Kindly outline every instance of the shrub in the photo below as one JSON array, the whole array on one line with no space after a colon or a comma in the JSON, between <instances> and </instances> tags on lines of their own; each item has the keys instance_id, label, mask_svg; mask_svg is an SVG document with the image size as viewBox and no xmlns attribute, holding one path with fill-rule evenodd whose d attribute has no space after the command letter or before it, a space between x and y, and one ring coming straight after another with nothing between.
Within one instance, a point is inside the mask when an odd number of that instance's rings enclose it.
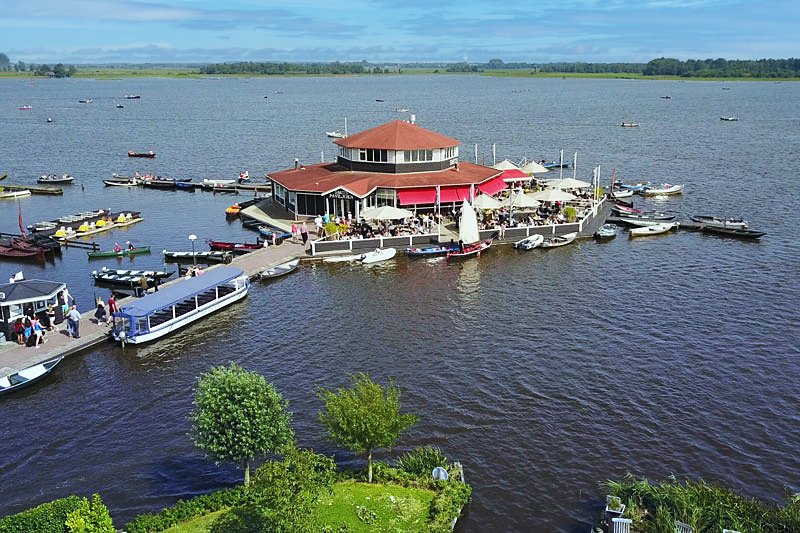
<instances>
[{"instance_id":1,"label":"shrub","mask_svg":"<svg viewBox=\"0 0 800 533\"><path fill-rule=\"evenodd\" d=\"M70 533L115 533L113 522L107 508L102 501L99 494L93 494L91 502L84 497L79 508L69 513L66 518L66 525Z\"/></svg>"},{"instance_id":2,"label":"shrub","mask_svg":"<svg viewBox=\"0 0 800 533\"><path fill-rule=\"evenodd\" d=\"M566 218L567 222L571 223L576 221L577 215L577 211L574 207L570 206L568 206L564 208L564 217Z\"/></svg>"},{"instance_id":3,"label":"shrub","mask_svg":"<svg viewBox=\"0 0 800 533\"><path fill-rule=\"evenodd\" d=\"M126 532L131 533L147 533L161 531L187 519L217 511L225 508L237 506L249 503L250 495L242 486L219 490L212 493L200 495L187 501L180 500L174 505L164 509L156 514L143 514L136 517L126 525Z\"/></svg>"},{"instance_id":4,"label":"shrub","mask_svg":"<svg viewBox=\"0 0 800 533\"><path fill-rule=\"evenodd\" d=\"M459 516L462 509L469 502L471 495L471 487L460 481L455 480L451 477L450 481L438 481L437 484L441 487L432 501L430 513L432 520L428 527L429 533L451 532L453 523Z\"/></svg>"},{"instance_id":5,"label":"shrub","mask_svg":"<svg viewBox=\"0 0 800 533\"><path fill-rule=\"evenodd\" d=\"M397 467L404 471L418 476L431 475L434 468L439 467L446 467L450 464L447 459L439 448L434 446L425 446L408 452L397 459Z\"/></svg>"},{"instance_id":6,"label":"shrub","mask_svg":"<svg viewBox=\"0 0 800 533\"><path fill-rule=\"evenodd\" d=\"M67 515L81 507L82 499L75 495L71 495L67 497L51 501L14 515L8 516L0 519L0 533L28 533L32 532L43 533L68 533L66 522Z\"/></svg>"}]
</instances>

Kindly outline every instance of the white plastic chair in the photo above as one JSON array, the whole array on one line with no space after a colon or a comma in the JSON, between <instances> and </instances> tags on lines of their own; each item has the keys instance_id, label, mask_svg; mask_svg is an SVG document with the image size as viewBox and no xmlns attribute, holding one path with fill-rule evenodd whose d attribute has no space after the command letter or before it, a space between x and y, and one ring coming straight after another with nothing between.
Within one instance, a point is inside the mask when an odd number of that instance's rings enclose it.
<instances>
[{"instance_id":1,"label":"white plastic chair","mask_svg":"<svg viewBox=\"0 0 800 533\"><path fill-rule=\"evenodd\" d=\"M612 528L611 533L630 533L630 526L632 522L632 519L616 518L612 518Z\"/></svg>"},{"instance_id":2,"label":"white plastic chair","mask_svg":"<svg viewBox=\"0 0 800 533\"><path fill-rule=\"evenodd\" d=\"M676 520L675 522L676 524L675 533L693 533L693 527L689 525Z\"/></svg>"}]
</instances>

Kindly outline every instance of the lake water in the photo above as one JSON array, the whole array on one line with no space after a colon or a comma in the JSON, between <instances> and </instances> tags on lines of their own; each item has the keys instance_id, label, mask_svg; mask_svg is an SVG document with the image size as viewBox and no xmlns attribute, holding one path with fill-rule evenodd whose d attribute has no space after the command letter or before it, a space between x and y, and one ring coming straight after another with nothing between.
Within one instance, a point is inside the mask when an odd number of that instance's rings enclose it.
<instances>
[{"instance_id":1,"label":"lake water","mask_svg":"<svg viewBox=\"0 0 800 533\"><path fill-rule=\"evenodd\" d=\"M686 184L683 196L636 203L687 217L691 214L746 217L752 228L769 232L760 241L747 242L688 232L638 240L622 235L607 244L584 241L566 248L522 254L500 246L478 259L455 264L403 258L376 265L314 264L270 285L254 284L247 300L151 346L123 350L108 344L65 360L44 385L0 399L0 416L6 429L0 443L0 516L61 496L100 492L119 528L136 515L240 480L241 472L206 462L187 438L191 391L198 375L231 360L265 375L289 400L299 445L334 454L347 467L361 460L321 439L314 388L347 386L349 372L366 372L382 383L392 377L403 390L402 405L422 419L382 460L430 443L464 464L474 497L457 531L584 531L605 500L600 481L630 473L651 478L698 477L771 502L781 502L786 488L797 493L800 443L799 251L796 228L800 169L800 84L556 79L534 80L442 75L344 78L177 80L0 80L0 174L8 172L7 184L33 184L39 174L68 172L77 178L62 197L36 196L0 204L0 232L17 232L18 204L26 223L104 207L142 211L145 221L97 240L104 250L125 239L157 250L190 250L189 233L198 234L198 250L206 239L253 241L256 235L223 217L234 196L103 187L102 178L141 170L171 177L232 178L246 168L252 176L333 157L335 151L324 131L347 126L351 134L407 115L394 110L409 107L420 125L462 141L461 158L492 164L492 142L499 159L556 159L562 147L568 160L578 151L578 178L587 180L598 163L606 184L614 168L622 179ZM88 262L84 250L70 249L47 267L0 262L0 280L23 267L26 277L66 281L84 311L108 291L94 288L89 272L117 261ZM160 252L121 261L122 268L163 267ZM127 150L157 152L154 161L129 159ZM640 128L620 128L622 122L640 122ZM123 100L124 94L141 94L141 100Z\"/></svg>"}]
</instances>

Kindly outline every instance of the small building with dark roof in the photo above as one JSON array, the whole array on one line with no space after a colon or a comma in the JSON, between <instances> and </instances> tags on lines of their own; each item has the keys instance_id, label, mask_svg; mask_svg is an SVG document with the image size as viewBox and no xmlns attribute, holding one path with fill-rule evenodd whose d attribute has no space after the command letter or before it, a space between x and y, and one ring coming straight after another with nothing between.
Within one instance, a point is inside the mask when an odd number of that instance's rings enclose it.
<instances>
[{"instance_id":1,"label":"small building with dark roof","mask_svg":"<svg viewBox=\"0 0 800 533\"><path fill-rule=\"evenodd\" d=\"M14 324L18 318L23 318L31 314L39 316L47 311L48 305L53 304L56 311L55 323L60 323L63 319L60 303L58 303L58 294L66 288L66 283L39 280L23 280L10 283L0 284L0 331L5 334L6 339L14 339Z\"/></svg>"},{"instance_id":2,"label":"small building with dark roof","mask_svg":"<svg viewBox=\"0 0 800 533\"><path fill-rule=\"evenodd\" d=\"M438 201L439 205L459 203L479 190L487 194L494 194L508 185L500 178L502 171L481 165L459 161L459 141L421 127L411 122L396 120L368 130L334 141L338 148L336 162L302 165L296 160L292 169L269 173L265 176L271 180L273 200L297 217L328 214L345 217L353 216L357 218L362 211L386 205L409 208L417 207L431 211Z\"/></svg>"}]
</instances>

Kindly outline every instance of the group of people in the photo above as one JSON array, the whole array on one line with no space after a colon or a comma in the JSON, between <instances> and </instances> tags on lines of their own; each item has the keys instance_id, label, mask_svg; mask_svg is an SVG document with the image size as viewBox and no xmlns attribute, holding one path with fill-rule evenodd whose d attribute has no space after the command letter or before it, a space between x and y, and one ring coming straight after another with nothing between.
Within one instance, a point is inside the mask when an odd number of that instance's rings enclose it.
<instances>
[{"instance_id":1,"label":"group of people","mask_svg":"<svg viewBox=\"0 0 800 533\"><path fill-rule=\"evenodd\" d=\"M130 241L126 241L125 245L127 250L133 250L136 248L135 247ZM119 252L123 251L123 249L118 242L115 242L114 250L115 252Z\"/></svg>"},{"instance_id":2,"label":"group of people","mask_svg":"<svg viewBox=\"0 0 800 533\"><path fill-rule=\"evenodd\" d=\"M24 346L32 346L37 348L48 340L44 338L44 331L54 329L48 319L48 325L43 324L37 316L33 315L30 316L26 315L25 318L18 318L15 323L14 330L17 336L17 343Z\"/></svg>"},{"instance_id":3,"label":"group of people","mask_svg":"<svg viewBox=\"0 0 800 533\"><path fill-rule=\"evenodd\" d=\"M205 273L204 269L199 265L193 265L188 267L184 276L187 279L201 275Z\"/></svg>"},{"instance_id":4,"label":"group of people","mask_svg":"<svg viewBox=\"0 0 800 533\"><path fill-rule=\"evenodd\" d=\"M443 218L440 213L423 213L398 220L380 220L373 224L363 219L357 221L350 217L335 217L327 215L319 215L314 219L318 238L327 237L340 240L347 239L367 239L382 236L386 237L407 234L416 235L433 231L436 226Z\"/></svg>"}]
</instances>

